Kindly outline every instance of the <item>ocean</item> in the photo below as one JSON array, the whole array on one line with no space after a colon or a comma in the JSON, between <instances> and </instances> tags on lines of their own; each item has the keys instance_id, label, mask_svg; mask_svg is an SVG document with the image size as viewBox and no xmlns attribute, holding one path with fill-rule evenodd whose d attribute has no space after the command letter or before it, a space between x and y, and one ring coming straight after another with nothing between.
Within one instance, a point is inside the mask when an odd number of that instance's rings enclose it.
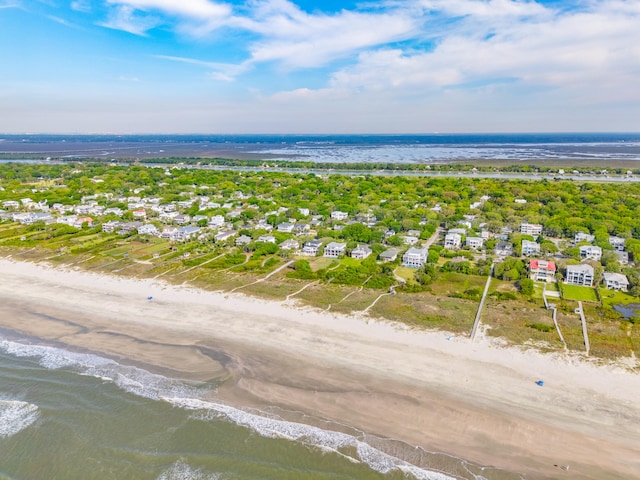
<instances>
[{"instance_id":1,"label":"ocean","mask_svg":"<svg viewBox=\"0 0 640 480\"><path fill-rule=\"evenodd\" d=\"M285 160L302 160L316 162L351 163L424 163L479 159L501 159L518 161L560 159L585 160L640 160L640 133L563 133L541 134L523 133L519 134L436 134L414 135L0 135L0 154L39 154L69 159L85 157L106 159L133 158L143 159L177 157L212 157Z\"/></svg>"},{"instance_id":2,"label":"ocean","mask_svg":"<svg viewBox=\"0 0 640 480\"><path fill-rule=\"evenodd\" d=\"M420 462L411 463L381 451L361 436L283 420L272 414L243 410L211 400L216 384L197 384L168 378L92 354L72 352L58 347L38 345L1 337L0 342L0 480L74 480L137 479L141 480L310 479L418 479L447 480L457 478L511 480L521 476L493 469L485 469L446 455L413 454Z\"/></svg>"}]
</instances>

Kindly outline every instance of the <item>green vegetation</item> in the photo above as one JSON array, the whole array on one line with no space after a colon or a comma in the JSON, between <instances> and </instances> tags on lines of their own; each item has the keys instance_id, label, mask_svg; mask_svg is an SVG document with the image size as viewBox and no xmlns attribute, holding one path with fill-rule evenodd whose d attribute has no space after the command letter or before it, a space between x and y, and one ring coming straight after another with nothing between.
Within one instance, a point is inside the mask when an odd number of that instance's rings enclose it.
<instances>
[{"instance_id":1,"label":"green vegetation","mask_svg":"<svg viewBox=\"0 0 640 480\"><path fill-rule=\"evenodd\" d=\"M564 294L563 293L564 299L569 300L591 302L597 302L598 300L594 288L572 285L564 284L563 288Z\"/></svg>"},{"instance_id":2,"label":"green vegetation","mask_svg":"<svg viewBox=\"0 0 640 480\"><path fill-rule=\"evenodd\" d=\"M580 324L572 310L583 300L590 327L593 354L603 357L625 356L638 351L640 344L637 321L622 321L614 305L640 302L640 279L638 267L622 265L608 241L609 235L624 237L631 262L640 260L640 185L636 183L614 184L561 181L557 182L454 177L372 176L373 170L418 173L427 171L427 165L357 164L360 175L328 173L328 169L347 168L336 164L312 165L305 162L287 162L265 167L262 162L210 159L210 165L255 167L256 171L214 169L147 167L138 165L112 166L102 163L75 162L64 164L0 164L0 245L0 253L20 259L42 260L121 275L159 278L213 290L241 289L248 294L282 300L290 296L302 303L339 312L364 311L380 294L394 292L383 297L368 313L423 328L436 328L469 333L500 234L519 251L522 238L539 242L543 256L559 253L558 276L562 275L567 264L579 262L579 249L571 243L576 232L589 233L603 250L602 264L596 264L596 279L605 271L624 273L630 281L630 294L560 284L558 320L570 350L583 351ZM529 280L528 259L509 256L497 263L482 319L491 334L519 344L532 343L552 351L563 347L542 301L542 286ZM484 250L445 250L442 235L436 237L422 269L400 266L407 235L427 241L438 229L456 228L460 222L470 222L469 235L478 236L481 229L496 237L486 241ZM110 221L131 222L140 199L144 199L145 222L159 229L180 225L165 217L157 206L171 204L180 213L193 217L185 224L200 227L197 235L182 241L139 233L135 230L103 232L102 225ZM347 243L345 257L300 256L280 247L283 241L295 240L301 244L312 239ZM225 228L247 236L237 247L234 238L216 242L208 221L214 216L224 216ZM518 234L520 222L543 224L543 235L537 238ZM22 221L13 214L37 212L51 212L51 220ZM472 165L429 165L432 172L470 171ZM347 256L358 244L366 244L374 253L362 260ZM378 260L378 255L391 246L399 247L399 259L388 263ZM306 225L300 232L277 231L282 222ZM534 172L534 166L501 166L502 171ZM335 209L349 213L346 221L330 219ZM92 216L94 222L73 223L74 217ZM303 169L290 174L277 169L282 167ZM277 243L257 240L268 233ZM477 166L479 171L494 170L489 164ZM554 283L546 285L549 292L558 290ZM320 171L314 174L301 171L312 168ZM516 232L505 235L505 226Z\"/></svg>"}]
</instances>

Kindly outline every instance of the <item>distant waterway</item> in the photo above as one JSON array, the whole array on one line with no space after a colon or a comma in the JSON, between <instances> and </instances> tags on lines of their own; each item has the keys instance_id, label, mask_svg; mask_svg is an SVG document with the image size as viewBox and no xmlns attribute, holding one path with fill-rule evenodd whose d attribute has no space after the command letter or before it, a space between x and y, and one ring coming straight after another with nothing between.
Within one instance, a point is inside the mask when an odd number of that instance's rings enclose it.
<instances>
[{"instance_id":1,"label":"distant waterway","mask_svg":"<svg viewBox=\"0 0 640 480\"><path fill-rule=\"evenodd\" d=\"M597 161L603 164L612 161L640 161L640 133L548 133L544 134L524 133L500 134L436 134L376 135L158 135L5 135L0 138L0 152L8 155L37 154L71 159L83 157L105 159L132 158L142 160L156 158L236 158L282 160L300 160L318 163L403 163L413 164L481 160L540 161L558 160Z\"/></svg>"}]
</instances>

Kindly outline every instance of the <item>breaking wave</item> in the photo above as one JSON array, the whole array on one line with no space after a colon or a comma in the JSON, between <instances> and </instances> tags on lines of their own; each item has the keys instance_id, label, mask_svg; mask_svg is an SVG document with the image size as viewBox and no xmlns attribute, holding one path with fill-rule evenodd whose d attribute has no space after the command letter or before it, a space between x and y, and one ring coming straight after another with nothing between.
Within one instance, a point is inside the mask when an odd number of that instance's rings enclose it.
<instances>
[{"instance_id":1,"label":"breaking wave","mask_svg":"<svg viewBox=\"0 0 640 480\"><path fill-rule=\"evenodd\" d=\"M31 425L38 419L39 413L37 406L24 401L0 399L0 438L7 438L12 436L23 430Z\"/></svg>"},{"instance_id":2,"label":"breaking wave","mask_svg":"<svg viewBox=\"0 0 640 480\"><path fill-rule=\"evenodd\" d=\"M65 368L80 374L91 376L113 383L125 391L149 399L165 401L177 407L198 412L197 418L204 421L219 420L229 421L246 428L264 437L286 439L326 451L334 452L352 461L366 463L371 469L384 474L399 470L420 480L454 480L450 476L418 467L386 453L349 434L247 412L237 408L203 399L210 391L210 387L194 386L134 367L122 365L113 360L91 354L77 353L50 346L26 345L6 340L0 340L0 349L13 356L32 358L45 368L54 370ZM220 476L193 469L180 461L159 476L159 480L182 479L216 479ZM23 410L24 428L37 419L37 406L23 407Z\"/></svg>"}]
</instances>

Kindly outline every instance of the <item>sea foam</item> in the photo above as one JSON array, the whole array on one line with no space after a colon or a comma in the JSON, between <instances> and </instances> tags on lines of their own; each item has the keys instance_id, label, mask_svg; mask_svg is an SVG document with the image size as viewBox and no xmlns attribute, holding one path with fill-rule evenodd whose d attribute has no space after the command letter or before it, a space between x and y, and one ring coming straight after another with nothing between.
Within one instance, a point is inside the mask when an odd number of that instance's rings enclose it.
<instances>
[{"instance_id":1,"label":"sea foam","mask_svg":"<svg viewBox=\"0 0 640 480\"><path fill-rule=\"evenodd\" d=\"M49 369L68 369L80 374L91 376L113 383L125 391L146 398L165 401L177 407L198 412L199 418L205 421L219 419L231 422L249 429L264 437L285 439L327 451L332 451L353 461L366 463L371 469L384 474L394 471L401 471L420 480L454 480L450 476L418 467L383 452L352 435L335 431L326 430L313 426L255 414L223 404L202 399L210 392L210 388L189 385L184 382L157 375L136 367L122 365L113 360L91 354L72 352L51 346L26 345L6 340L0 340L0 349L15 356L33 358L43 367ZM198 472L194 471L196 476L169 476L160 478L211 478L199 476ZM187 466L179 466L175 471L189 472Z\"/></svg>"},{"instance_id":2,"label":"sea foam","mask_svg":"<svg viewBox=\"0 0 640 480\"><path fill-rule=\"evenodd\" d=\"M5 438L10 437L30 426L38 419L39 413L37 406L24 401L0 399L0 438Z\"/></svg>"},{"instance_id":3,"label":"sea foam","mask_svg":"<svg viewBox=\"0 0 640 480\"><path fill-rule=\"evenodd\" d=\"M216 473L208 473L204 472L200 469L196 469L182 461L178 461L162 473L156 480L220 480L220 474Z\"/></svg>"}]
</instances>

